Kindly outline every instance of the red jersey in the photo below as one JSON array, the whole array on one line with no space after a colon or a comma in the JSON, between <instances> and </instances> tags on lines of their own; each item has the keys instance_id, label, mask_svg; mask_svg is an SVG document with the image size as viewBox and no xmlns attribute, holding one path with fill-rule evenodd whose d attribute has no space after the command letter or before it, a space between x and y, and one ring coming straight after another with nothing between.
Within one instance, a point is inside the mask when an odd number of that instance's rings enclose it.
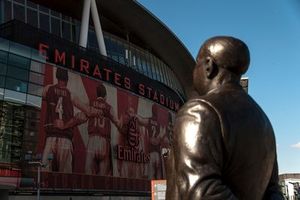
<instances>
[{"instance_id":1,"label":"red jersey","mask_svg":"<svg viewBox=\"0 0 300 200\"><path fill-rule=\"evenodd\" d=\"M111 131L111 125L110 121L114 118L113 117L111 114L111 106L102 98L100 97L90 102L90 106L97 110L98 111L96 112L100 114L96 117L93 117L89 119L88 124L88 131L89 135L97 135L110 139Z\"/></svg>"},{"instance_id":2,"label":"red jersey","mask_svg":"<svg viewBox=\"0 0 300 200\"><path fill-rule=\"evenodd\" d=\"M149 119L148 130L149 138L157 138L159 136L160 132L160 126L157 121L158 120L156 120L152 118ZM160 143L158 144L152 144L150 141L150 152L160 152Z\"/></svg>"},{"instance_id":3,"label":"red jersey","mask_svg":"<svg viewBox=\"0 0 300 200\"><path fill-rule=\"evenodd\" d=\"M135 148L138 147L140 138L140 133L138 129L138 120L136 116L130 117L126 112L123 116L123 123L120 131L121 133L119 140L119 144L120 144L128 146Z\"/></svg>"},{"instance_id":4,"label":"red jersey","mask_svg":"<svg viewBox=\"0 0 300 200\"><path fill-rule=\"evenodd\" d=\"M56 84L57 85L50 86L46 94L45 99L47 102L47 109L45 123L44 127L46 132L47 136L66 137L71 139L72 137L72 128L61 130L57 128L54 128L54 121L57 120L61 120L65 123L72 119L74 114L70 91L66 88L62 88L60 87Z\"/></svg>"}]
</instances>

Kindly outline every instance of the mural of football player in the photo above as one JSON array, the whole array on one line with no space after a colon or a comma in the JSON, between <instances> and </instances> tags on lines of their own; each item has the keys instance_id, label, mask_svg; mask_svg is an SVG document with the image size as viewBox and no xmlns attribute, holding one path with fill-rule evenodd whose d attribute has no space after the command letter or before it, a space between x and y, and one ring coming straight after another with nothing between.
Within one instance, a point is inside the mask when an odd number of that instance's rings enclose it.
<instances>
[{"instance_id":1,"label":"mural of football player","mask_svg":"<svg viewBox=\"0 0 300 200\"><path fill-rule=\"evenodd\" d=\"M123 114L121 115L120 120L120 128L119 132L118 145L125 147L131 148L133 150L140 153L146 153L143 148L143 142L141 139L141 134L140 127L142 126L146 126L147 123L148 125L148 119L145 119L137 115L136 112L129 102L128 106L129 106ZM145 164L142 164L137 161L132 161L118 160L117 165L119 176L124 177L126 177L139 178L143 176L143 171L142 166Z\"/></svg>"},{"instance_id":2,"label":"mural of football player","mask_svg":"<svg viewBox=\"0 0 300 200\"><path fill-rule=\"evenodd\" d=\"M88 111L86 113L82 112L77 113L75 116L66 123L64 125L63 129L68 129L68 128L77 126L88 121L88 139L86 155L85 170L86 174L108 175L112 175L111 145L111 121L119 129L119 122L115 114L111 105L107 103L106 99L107 93L105 86L103 84L99 84L96 88L96 98L90 100Z\"/></svg>"},{"instance_id":3,"label":"mural of football player","mask_svg":"<svg viewBox=\"0 0 300 200\"><path fill-rule=\"evenodd\" d=\"M152 109L152 116L148 121L147 128L150 146L149 145L150 157L150 165L149 163L150 169L150 179L161 179L162 177L162 173L161 152L161 145L162 139L165 133L165 128L160 125L158 121L158 106L155 104L153 104Z\"/></svg>"},{"instance_id":4,"label":"mural of football player","mask_svg":"<svg viewBox=\"0 0 300 200\"><path fill-rule=\"evenodd\" d=\"M48 85L44 88L43 95L43 99L46 103L46 108L44 128L46 135L46 141L43 152L43 163L46 164L46 171L55 171L68 173L72 173L73 153L72 136L73 138L73 128L64 128L66 122L73 118L74 112L73 105L84 112L88 112L88 107L80 102L78 98L72 95L70 91L67 87L68 79L68 71L57 67L56 74L57 83L52 85ZM53 157L51 162L47 161L50 155Z\"/></svg>"},{"instance_id":5,"label":"mural of football player","mask_svg":"<svg viewBox=\"0 0 300 200\"><path fill-rule=\"evenodd\" d=\"M168 114L168 124L166 128L165 134L163 136L161 143L161 152L162 160L161 158L162 164L162 177L165 178L166 178L165 164L165 160L167 157L170 150L170 146L172 142L173 128L173 122L172 115L169 111Z\"/></svg>"},{"instance_id":6,"label":"mural of football player","mask_svg":"<svg viewBox=\"0 0 300 200\"><path fill-rule=\"evenodd\" d=\"M135 126L134 125L129 123L134 123L134 117L136 116L135 111L132 107L128 107L126 111L121 115L120 120L120 127L118 141L118 145L125 146L129 146L128 137L128 133L131 125ZM119 176L124 177L130 177L135 176L135 173L133 167L133 163L130 161L118 160L117 163L117 167L119 175ZM131 132L134 132L132 129Z\"/></svg>"},{"instance_id":7,"label":"mural of football player","mask_svg":"<svg viewBox=\"0 0 300 200\"><path fill-rule=\"evenodd\" d=\"M106 100L107 91L104 85L100 84L97 88L97 98L90 101L90 105L97 114L96 116L89 117L88 122L88 132L89 136L87 148L86 163L85 170L87 174L112 175L111 144L111 121L118 129L118 121L113 110L112 106L107 103Z\"/></svg>"}]
</instances>

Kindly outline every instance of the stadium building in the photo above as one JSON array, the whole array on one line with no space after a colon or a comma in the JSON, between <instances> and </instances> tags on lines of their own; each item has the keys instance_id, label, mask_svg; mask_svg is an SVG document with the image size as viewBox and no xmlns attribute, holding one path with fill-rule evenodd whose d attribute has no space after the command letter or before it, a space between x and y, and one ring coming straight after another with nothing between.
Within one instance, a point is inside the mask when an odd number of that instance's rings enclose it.
<instances>
[{"instance_id":1,"label":"stadium building","mask_svg":"<svg viewBox=\"0 0 300 200\"><path fill-rule=\"evenodd\" d=\"M136 1L130 0L47 0L0 0L0 199L15 199L30 200L40 196L43 199L80 199L150 199L151 179L164 179L165 173L162 153L169 145L175 113L184 102L190 90L192 71L195 61L185 47L170 30Z\"/></svg>"}]
</instances>

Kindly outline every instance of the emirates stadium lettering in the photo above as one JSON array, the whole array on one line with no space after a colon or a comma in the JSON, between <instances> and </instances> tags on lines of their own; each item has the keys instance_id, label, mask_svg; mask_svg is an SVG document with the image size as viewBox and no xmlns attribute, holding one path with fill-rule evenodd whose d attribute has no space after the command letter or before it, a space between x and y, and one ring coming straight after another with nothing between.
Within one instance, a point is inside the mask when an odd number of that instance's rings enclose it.
<instances>
[{"instance_id":1,"label":"emirates stadium lettering","mask_svg":"<svg viewBox=\"0 0 300 200\"><path fill-rule=\"evenodd\" d=\"M96 79L108 82L122 88L133 92L144 97L154 101L176 112L183 103L176 95L170 95L165 91L158 90L156 85L151 87L148 82L152 82L147 80L139 80L141 76L140 74L128 73L129 69L130 68L118 67L122 69L112 69L111 67L107 67L105 61L101 61L101 64L97 63L94 59L89 60L88 58L77 55L72 54L65 51L54 48L47 44L43 43L39 43L38 48L40 54L43 55L46 60L47 61L52 63L81 73L92 77ZM145 81L148 85L144 84Z\"/></svg>"},{"instance_id":2,"label":"emirates stadium lettering","mask_svg":"<svg viewBox=\"0 0 300 200\"><path fill-rule=\"evenodd\" d=\"M116 148L117 154L117 159L121 160L134 162L141 163L148 163L150 160L150 156L149 154L145 154L143 151L139 151L136 149L132 147L128 146L117 145L117 150Z\"/></svg>"},{"instance_id":3,"label":"emirates stadium lettering","mask_svg":"<svg viewBox=\"0 0 300 200\"><path fill-rule=\"evenodd\" d=\"M140 163L148 163L150 160L150 154L146 154L141 150L140 152L138 149L140 142L140 137L137 125L137 117L133 117L129 120L127 128L127 145L125 146L121 145L117 145L116 153L117 155L117 159L122 160Z\"/></svg>"}]
</instances>

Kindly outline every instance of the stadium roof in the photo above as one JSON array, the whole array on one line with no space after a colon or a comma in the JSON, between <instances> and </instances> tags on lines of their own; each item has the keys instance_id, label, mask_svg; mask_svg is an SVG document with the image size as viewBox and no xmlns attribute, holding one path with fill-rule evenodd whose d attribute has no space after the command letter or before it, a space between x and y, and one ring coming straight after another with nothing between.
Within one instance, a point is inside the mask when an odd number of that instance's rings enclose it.
<instances>
[{"instance_id":1,"label":"stadium roof","mask_svg":"<svg viewBox=\"0 0 300 200\"><path fill-rule=\"evenodd\" d=\"M96 0L102 26L105 31L127 38L130 42L135 43L144 48L152 52L163 61L170 66L185 89L188 94L190 92L192 83L192 73L195 62L193 57L182 43L168 27L167 27L157 18L135 0ZM67 0L32 0L37 3L58 11L77 19L81 21L81 14L83 5L83 1Z\"/></svg>"}]
</instances>

